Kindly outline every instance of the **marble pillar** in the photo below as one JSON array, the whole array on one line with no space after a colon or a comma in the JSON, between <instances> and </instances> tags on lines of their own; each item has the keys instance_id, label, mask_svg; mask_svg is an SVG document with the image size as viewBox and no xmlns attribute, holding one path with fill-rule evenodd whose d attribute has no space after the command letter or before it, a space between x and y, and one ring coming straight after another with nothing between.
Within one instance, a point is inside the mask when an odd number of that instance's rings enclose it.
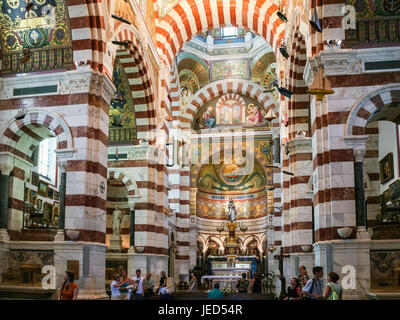
<instances>
[{"instance_id":1,"label":"marble pillar","mask_svg":"<svg viewBox=\"0 0 400 320\"><path fill-rule=\"evenodd\" d=\"M134 254L135 250L134 251L135 241L135 204L140 198L140 196L134 196L130 195L126 198L128 198L128 202L130 210L130 246L128 252L130 254Z\"/></svg>"},{"instance_id":2,"label":"marble pillar","mask_svg":"<svg viewBox=\"0 0 400 320\"><path fill-rule=\"evenodd\" d=\"M279 135L278 137L274 137L273 142L273 153L274 163L280 163L280 155L281 151L280 146L280 140Z\"/></svg>"},{"instance_id":3,"label":"marble pillar","mask_svg":"<svg viewBox=\"0 0 400 320\"><path fill-rule=\"evenodd\" d=\"M66 189L67 175L66 171L67 163L66 161L60 161L57 163L60 173L60 183L59 187L60 205L59 218L58 229L57 233L55 237L55 241L63 241L65 238L65 211L66 193Z\"/></svg>"},{"instance_id":4,"label":"marble pillar","mask_svg":"<svg viewBox=\"0 0 400 320\"><path fill-rule=\"evenodd\" d=\"M332 270L338 274L340 278L339 282L343 288L343 300L366 300L370 291L370 239L354 239L350 240L332 240ZM354 277L353 282L351 279Z\"/></svg>"},{"instance_id":5,"label":"marble pillar","mask_svg":"<svg viewBox=\"0 0 400 320\"><path fill-rule=\"evenodd\" d=\"M366 221L365 198L364 182L363 165L363 161L365 150L355 150L354 153L354 160L355 158L354 167L355 193L356 218L356 227L366 227Z\"/></svg>"},{"instance_id":6,"label":"marble pillar","mask_svg":"<svg viewBox=\"0 0 400 320\"><path fill-rule=\"evenodd\" d=\"M0 198L0 240L9 241L9 237L7 232L8 226L8 206L9 192L10 174L12 170L12 166L3 165L5 166L0 166L1 173L0 176L0 191L1 189Z\"/></svg>"}]
</instances>

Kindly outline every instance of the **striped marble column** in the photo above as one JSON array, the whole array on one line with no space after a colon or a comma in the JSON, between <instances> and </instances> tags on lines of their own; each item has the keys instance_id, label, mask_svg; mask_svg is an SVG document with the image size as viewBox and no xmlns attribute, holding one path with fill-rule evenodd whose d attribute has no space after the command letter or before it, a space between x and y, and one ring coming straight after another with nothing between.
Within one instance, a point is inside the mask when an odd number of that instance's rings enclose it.
<instances>
[{"instance_id":1,"label":"striped marble column","mask_svg":"<svg viewBox=\"0 0 400 320\"><path fill-rule=\"evenodd\" d=\"M6 154L2 154L0 157L0 188L1 192L0 197L0 241L7 241L10 239L7 231L8 229L8 210L9 194L10 174L13 168L12 163L12 157Z\"/></svg>"}]
</instances>

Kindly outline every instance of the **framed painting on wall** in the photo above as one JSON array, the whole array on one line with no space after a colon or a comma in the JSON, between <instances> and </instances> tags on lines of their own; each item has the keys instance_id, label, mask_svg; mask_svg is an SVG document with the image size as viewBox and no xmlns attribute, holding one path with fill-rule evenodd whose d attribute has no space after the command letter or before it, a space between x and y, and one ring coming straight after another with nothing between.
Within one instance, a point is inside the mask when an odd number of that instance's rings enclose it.
<instances>
[{"instance_id":1,"label":"framed painting on wall","mask_svg":"<svg viewBox=\"0 0 400 320\"><path fill-rule=\"evenodd\" d=\"M31 191L27 188L25 188L24 193L24 202L29 202L29 191Z\"/></svg>"},{"instance_id":2,"label":"framed painting on wall","mask_svg":"<svg viewBox=\"0 0 400 320\"><path fill-rule=\"evenodd\" d=\"M45 201L43 208L43 218L48 221L52 220L52 216L53 208L51 204L46 202Z\"/></svg>"},{"instance_id":3,"label":"framed painting on wall","mask_svg":"<svg viewBox=\"0 0 400 320\"><path fill-rule=\"evenodd\" d=\"M385 204L390 201L390 193L389 189L388 189L384 191L383 194L383 200Z\"/></svg>"},{"instance_id":4,"label":"framed painting on wall","mask_svg":"<svg viewBox=\"0 0 400 320\"><path fill-rule=\"evenodd\" d=\"M381 184L383 184L385 183L394 177L393 157L393 153L388 153L384 158L379 161L380 168Z\"/></svg>"},{"instance_id":5,"label":"framed painting on wall","mask_svg":"<svg viewBox=\"0 0 400 320\"><path fill-rule=\"evenodd\" d=\"M32 185L37 186L39 185L39 174L36 172L32 172L32 177L31 181Z\"/></svg>"},{"instance_id":6,"label":"framed painting on wall","mask_svg":"<svg viewBox=\"0 0 400 320\"><path fill-rule=\"evenodd\" d=\"M59 203L55 202L54 201L53 210L53 218L57 216L59 216L59 212L60 208L59 207Z\"/></svg>"},{"instance_id":7,"label":"framed painting on wall","mask_svg":"<svg viewBox=\"0 0 400 320\"><path fill-rule=\"evenodd\" d=\"M46 182L42 181L41 182L40 180L39 185L38 191L40 195L45 196L47 197L48 195L48 184Z\"/></svg>"},{"instance_id":8,"label":"framed painting on wall","mask_svg":"<svg viewBox=\"0 0 400 320\"><path fill-rule=\"evenodd\" d=\"M38 195L37 196L37 192L33 190L30 190L29 197L29 202L34 205L36 204Z\"/></svg>"},{"instance_id":9,"label":"framed painting on wall","mask_svg":"<svg viewBox=\"0 0 400 320\"><path fill-rule=\"evenodd\" d=\"M392 201L395 201L399 199L400 197L400 180L397 180L389 186L390 193L390 197Z\"/></svg>"}]
</instances>

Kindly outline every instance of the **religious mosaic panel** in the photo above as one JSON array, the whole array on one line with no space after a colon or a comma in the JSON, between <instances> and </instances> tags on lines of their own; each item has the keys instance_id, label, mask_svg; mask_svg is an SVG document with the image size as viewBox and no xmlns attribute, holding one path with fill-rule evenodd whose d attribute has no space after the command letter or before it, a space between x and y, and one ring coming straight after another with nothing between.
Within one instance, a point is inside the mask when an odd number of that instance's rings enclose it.
<instances>
[{"instance_id":1,"label":"religious mosaic panel","mask_svg":"<svg viewBox=\"0 0 400 320\"><path fill-rule=\"evenodd\" d=\"M193 94L200 89L200 86L199 81L197 77L192 71L188 69L185 69L179 72L179 79L182 89L183 87L187 89Z\"/></svg>"},{"instance_id":2,"label":"religious mosaic panel","mask_svg":"<svg viewBox=\"0 0 400 320\"><path fill-rule=\"evenodd\" d=\"M221 155L221 160L219 164L213 164L211 163L202 165L197 176L197 187L200 191L225 194L249 192L256 192L264 189L267 182L264 168L256 161L253 162L251 168L243 159L244 155L239 159L235 158L230 161L225 161L223 152ZM249 175L248 173L249 169L253 169Z\"/></svg>"},{"instance_id":3,"label":"religious mosaic panel","mask_svg":"<svg viewBox=\"0 0 400 320\"><path fill-rule=\"evenodd\" d=\"M355 45L359 43L370 43L368 44L391 42L400 42L400 2L397 0L347 0L347 4L354 6L356 13L356 23L355 28L346 30L346 45L349 46Z\"/></svg>"},{"instance_id":4,"label":"religious mosaic panel","mask_svg":"<svg viewBox=\"0 0 400 320\"><path fill-rule=\"evenodd\" d=\"M400 251L386 251L371 251L370 257L371 261L371 290L376 291L400 291Z\"/></svg>"},{"instance_id":5,"label":"religious mosaic panel","mask_svg":"<svg viewBox=\"0 0 400 320\"><path fill-rule=\"evenodd\" d=\"M68 13L64 0L33 0L30 2L23 0L0 0L0 11L1 42L3 57L3 73L10 73L29 72L60 68L71 68L73 64L72 44Z\"/></svg>"},{"instance_id":6,"label":"religious mosaic panel","mask_svg":"<svg viewBox=\"0 0 400 320\"><path fill-rule=\"evenodd\" d=\"M250 194L245 194L238 196L233 196L215 195L202 192L198 192L197 196L196 215L202 218L228 220L228 208L229 198L232 198L235 205L237 216L235 217L239 220L244 219L252 219L259 218L266 215L268 211L268 201L265 192L264 191L256 193Z\"/></svg>"},{"instance_id":7,"label":"religious mosaic panel","mask_svg":"<svg viewBox=\"0 0 400 320\"><path fill-rule=\"evenodd\" d=\"M126 75L118 59L117 59L115 63L113 75L113 81L117 90L111 102L109 114L109 143L114 144L120 144L135 143L137 135L136 128L136 121L133 101L129 83Z\"/></svg>"},{"instance_id":8,"label":"religious mosaic panel","mask_svg":"<svg viewBox=\"0 0 400 320\"><path fill-rule=\"evenodd\" d=\"M215 81L228 78L233 78L250 79L250 68L249 61L245 60L230 60L228 61L217 61L211 63L211 81Z\"/></svg>"},{"instance_id":9,"label":"religious mosaic panel","mask_svg":"<svg viewBox=\"0 0 400 320\"><path fill-rule=\"evenodd\" d=\"M227 94L215 99L213 99L203 106L197 114L193 122L193 130L214 129L224 129L238 126L248 128L258 128L264 130L269 130L270 124L265 118L266 114L266 110L255 101L253 99L236 94Z\"/></svg>"}]
</instances>

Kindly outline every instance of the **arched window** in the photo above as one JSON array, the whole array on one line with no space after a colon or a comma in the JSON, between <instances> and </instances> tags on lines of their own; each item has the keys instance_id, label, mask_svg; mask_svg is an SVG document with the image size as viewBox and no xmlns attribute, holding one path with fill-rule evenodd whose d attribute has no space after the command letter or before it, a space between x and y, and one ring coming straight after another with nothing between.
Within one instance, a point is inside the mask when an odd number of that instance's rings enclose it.
<instances>
[{"instance_id":1,"label":"arched window","mask_svg":"<svg viewBox=\"0 0 400 320\"><path fill-rule=\"evenodd\" d=\"M237 28L238 27L229 26L221 28L221 31L222 37L236 37L238 35Z\"/></svg>"},{"instance_id":2,"label":"arched window","mask_svg":"<svg viewBox=\"0 0 400 320\"><path fill-rule=\"evenodd\" d=\"M48 138L40 142L39 146L38 163L38 173L42 176L50 180L52 184L55 184L56 172L56 155L55 151L57 144L57 137Z\"/></svg>"}]
</instances>

